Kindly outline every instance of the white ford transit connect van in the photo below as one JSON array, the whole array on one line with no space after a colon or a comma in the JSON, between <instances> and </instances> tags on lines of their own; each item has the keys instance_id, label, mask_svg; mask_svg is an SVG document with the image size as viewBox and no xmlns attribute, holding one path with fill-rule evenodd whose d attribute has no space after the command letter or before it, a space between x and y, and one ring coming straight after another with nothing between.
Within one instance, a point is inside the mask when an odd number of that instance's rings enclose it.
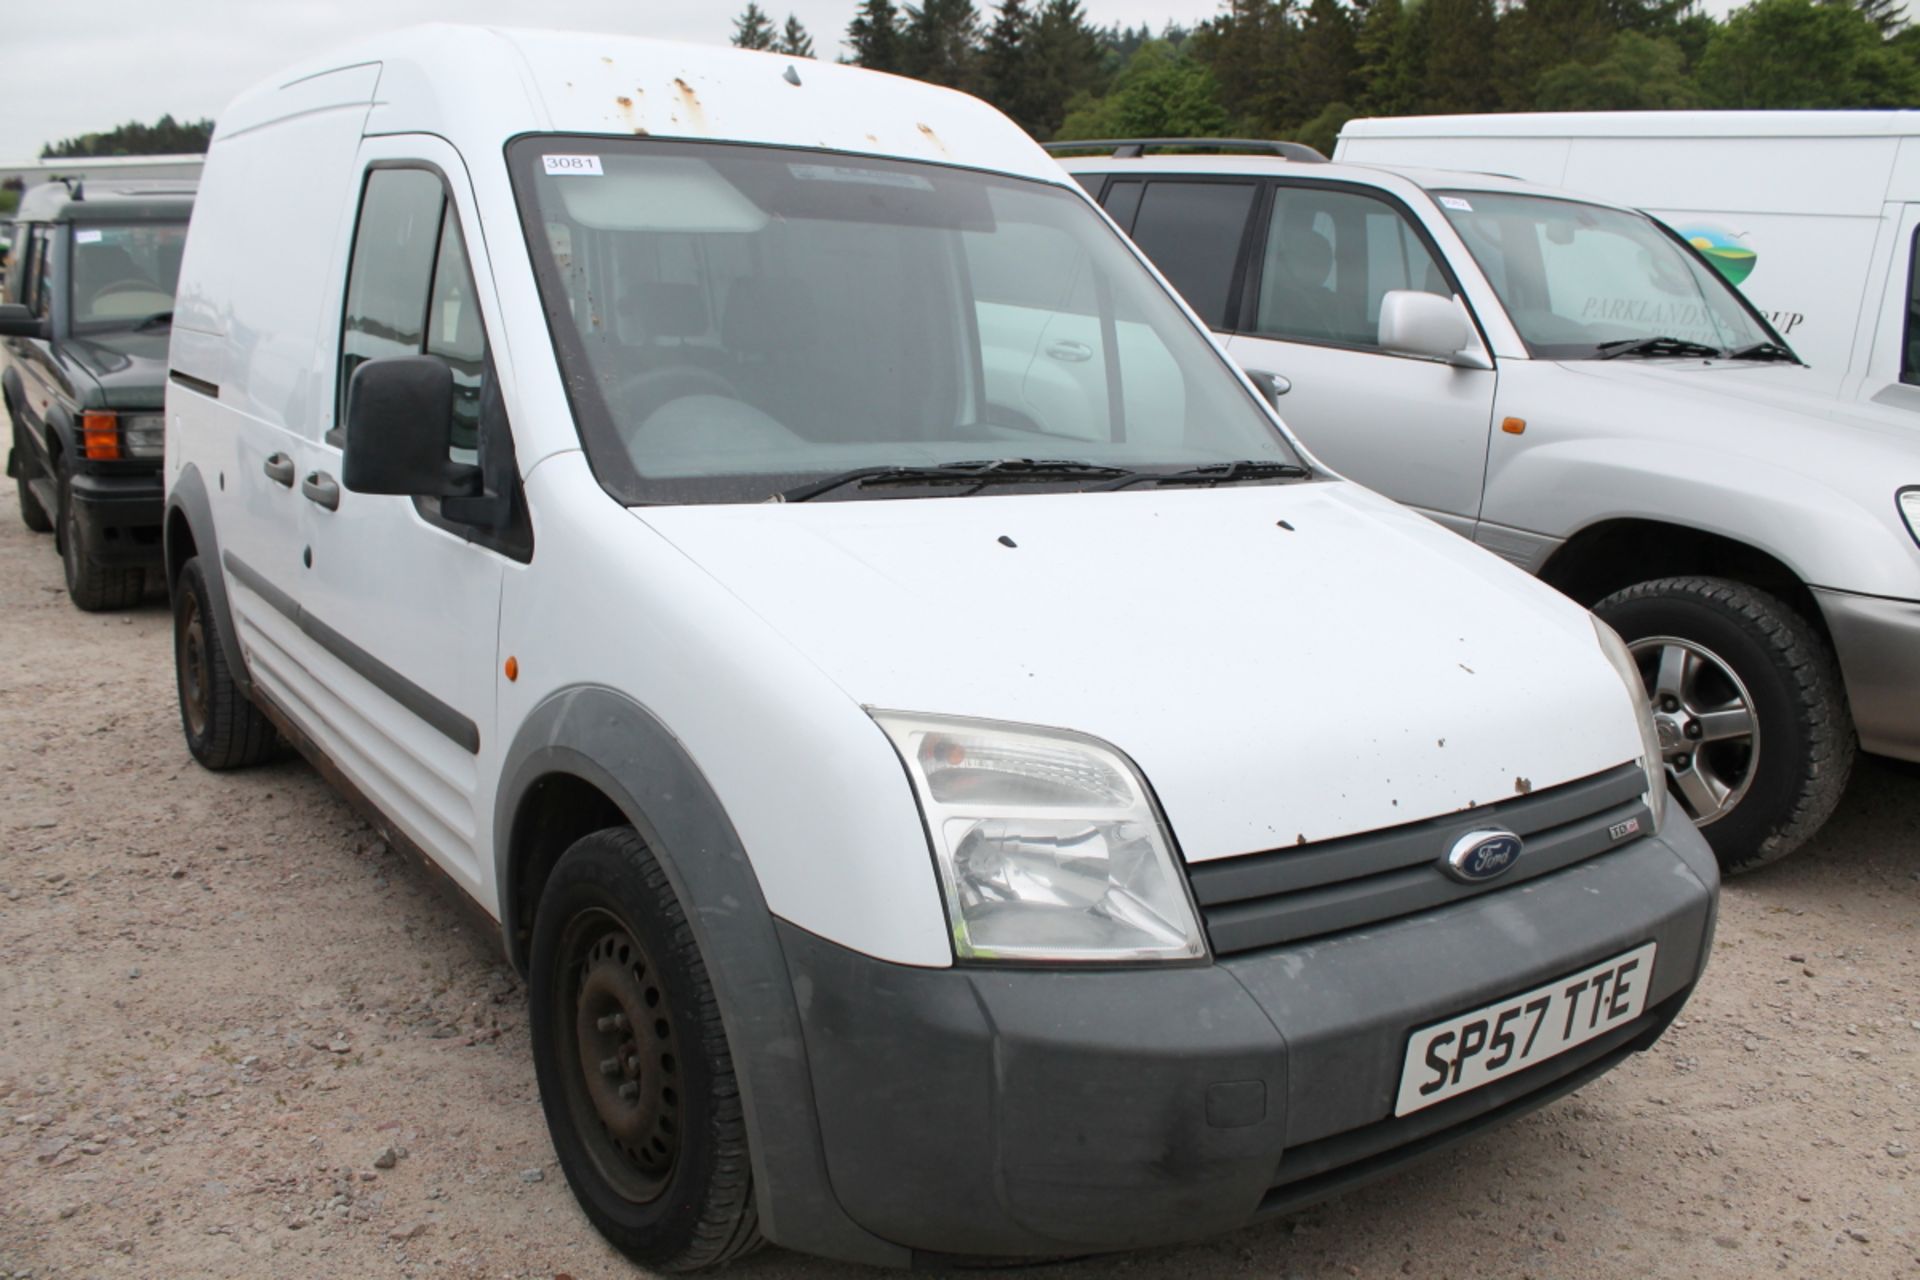
<instances>
[{"instance_id":1,"label":"white ford transit connect van","mask_svg":"<svg viewBox=\"0 0 1920 1280\"><path fill-rule=\"evenodd\" d=\"M681 1270L728 1260L761 1240L859 1262L1066 1255L1196 1237L1289 1209L1558 1096L1654 1041L1693 989L1710 948L1717 875L1706 843L1662 798L1658 750L1622 642L1569 600L1312 461L1123 237L1013 124L972 98L839 65L617 38L431 28L289 70L222 112L187 250L170 355L167 529L183 724L192 754L213 769L260 760L282 735L488 913L527 980L538 1078L559 1161L589 1219L636 1260Z\"/></svg>"}]
</instances>

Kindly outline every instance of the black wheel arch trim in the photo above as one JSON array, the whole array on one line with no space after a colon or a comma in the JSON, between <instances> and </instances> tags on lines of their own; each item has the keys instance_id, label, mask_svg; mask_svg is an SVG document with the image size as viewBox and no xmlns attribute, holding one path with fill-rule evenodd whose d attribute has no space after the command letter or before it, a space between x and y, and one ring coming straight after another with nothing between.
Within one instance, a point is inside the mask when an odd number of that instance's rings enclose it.
<instances>
[{"instance_id":1,"label":"black wheel arch trim","mask_svg":"<svg viewBox=\"0 0 1920 1280\"><path fill-rule=\"evenodd\" d=\"M519 870L512 841L517 817L537 783L557 774L598 788L646 839L684 907L715 989L730 1044L748 1128L762 1232L776 1244L843 1260L898 1267L910 1262L910 1251L869 1234L846 1215L830 1188L800 1017L778 931L740 837L699 767L671 730L636 700L609 688L579 684L550 693L523 721L503 757L494 820L494 856L501 922L509 958L524 973L528 960L521 904L514 894Z\"/></svg>"},{"instance_id":2,"label":"black wheel arch trim","mask_svg":"<svg viewBox=\"0 0 1920 1280\"><path fill-rule=\"evenodd\" d=\"M202 558L209 571L204 576L216 634L228 661L229 670L244 696L253 696L253 684L239 642L228 599L224 575L219 571L220 557L216 528L204 479L196 466L189 464L183 467L171 485L163 517L163 553L168 575L167 587L170 600L177 588L178 571L188 557L176 544L176 511L185 523L194 548L194 555Z\"/></svg>"}]
</instances>

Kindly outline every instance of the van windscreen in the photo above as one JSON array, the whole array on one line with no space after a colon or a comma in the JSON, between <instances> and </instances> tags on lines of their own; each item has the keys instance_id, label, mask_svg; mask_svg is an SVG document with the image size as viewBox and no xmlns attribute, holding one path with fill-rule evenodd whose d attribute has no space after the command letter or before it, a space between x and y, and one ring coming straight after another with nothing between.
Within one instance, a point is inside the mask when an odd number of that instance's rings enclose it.
<instances>
[{"instance_id":1,"label":"van windscreen","mask_svg":"<svg viewBox=\"0 0 1920 1280\"><path fill-rule=\"evenodd\" d=\"M845 470L1033 459L1130 472L1172 471L1239 461L1296 463L1301 460L1188 316L1085 200L1067 188L951 167L814 151L647 140L539 136L519 139L508 149L523 219L576 420L600 483L628 503L758 501ZM877 496L855 486L833 497Z\"/></svg>"}]
</instances>

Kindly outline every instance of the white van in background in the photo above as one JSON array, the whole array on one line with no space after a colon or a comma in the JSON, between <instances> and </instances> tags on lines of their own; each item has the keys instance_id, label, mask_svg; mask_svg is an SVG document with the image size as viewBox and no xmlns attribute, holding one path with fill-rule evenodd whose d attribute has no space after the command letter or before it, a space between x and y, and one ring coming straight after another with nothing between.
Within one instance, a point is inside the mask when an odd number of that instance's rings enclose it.
<instances>
[{"instance_id":1,"label":"white van in background","mask_svg":"<svg viewBox=\"0 0 1920 1280\"><path fill-rule=\"evenodd\" d=\"M1344 128L1334 154L1339 161L1495 172L1644 209L1682 234L1746 294L1834 395L1920 410L1920 325L1915 324L1914 248L1920 227L1920 111L1773 111L1492 114L1356 120Z\"/></svg>"}]
</instances>

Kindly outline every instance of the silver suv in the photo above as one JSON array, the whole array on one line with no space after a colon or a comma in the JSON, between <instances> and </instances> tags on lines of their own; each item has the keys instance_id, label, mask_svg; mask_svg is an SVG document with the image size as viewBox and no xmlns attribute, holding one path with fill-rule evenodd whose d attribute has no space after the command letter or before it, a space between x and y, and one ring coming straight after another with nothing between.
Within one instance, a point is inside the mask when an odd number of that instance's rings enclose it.
<instances>
[{"instance_id":1,"label":"silver suv","mask_svg":"<svg viewBox=\"0 0 1920 1280\"><path fill-rule=\"evenodd\" d=\"M1601 614L1632 643L1653 705L1673 793L1703 829L1729 872L1781 858L1809 839L1836 807L1857 749L1920 761L1920 440L1906 415L1871 404L1837 404L1765 319L1682 239L1645 214L1486 174L1332 164L1296 144L1138 141L1062 146L1103 153L1063 164L1153 260L1324 461L1533 572Z\"/></svg>"}]
</instances>

